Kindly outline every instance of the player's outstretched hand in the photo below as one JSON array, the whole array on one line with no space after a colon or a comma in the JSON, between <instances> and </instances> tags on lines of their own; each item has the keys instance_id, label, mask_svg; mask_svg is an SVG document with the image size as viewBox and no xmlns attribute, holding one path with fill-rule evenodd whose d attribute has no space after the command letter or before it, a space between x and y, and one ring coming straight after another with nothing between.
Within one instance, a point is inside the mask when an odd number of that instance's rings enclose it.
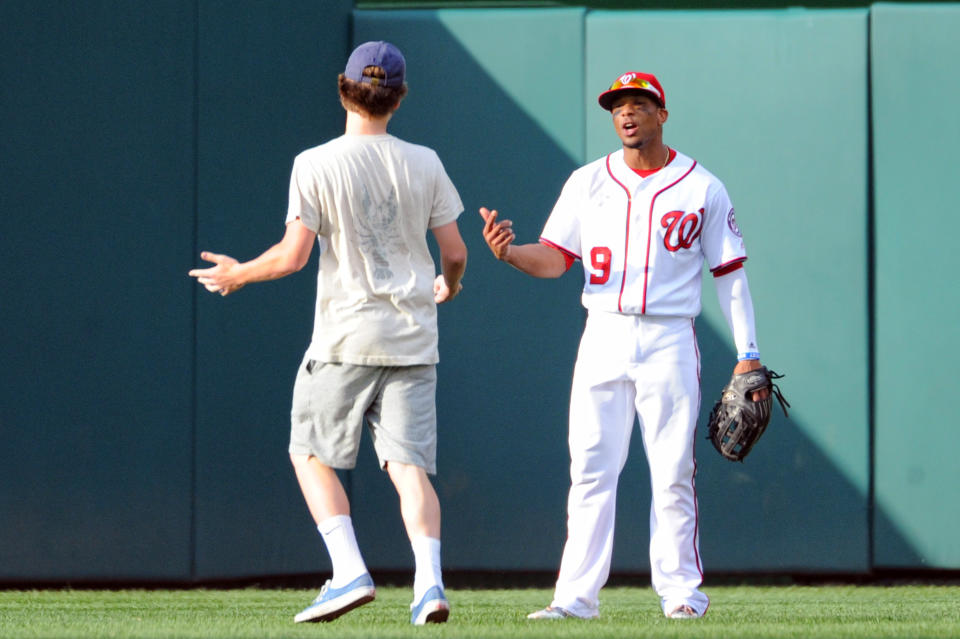
<instances>
[{"instance_id":1,"label":"player's outstretched hand","mask_svg":"<svg viewBox=\"0 0 960 639\"><path fill-rule=\"evenodd\" d=\"M435 278L434 285L434 298L436 303L440 304L451 300L463 290L462 282L458 282L456 291L452 291L447 283L446 279L442 273Z\"/></svg>"},{"instance_id":2,"label":"player's outstretched hand","mask_svg":"<svg viewBox=\"0 0 960 639\"><path fill-rule=\"evenodd\" d=\"M751 360L743 360L738 362L733 372L735 374L741 374L762 368L762 365L759 360ZM770 394L769 389L760 389L753 393L752 399L755 401L760 401L766 399Z\"/></svg>"},{"instance_id":3,"label":"player's outstretched hand","mask_svg":"<svg viewBox=\"0 0 960 639\"><path fill-rule=\"evenodd\" d=\"M219 292L222 297L241 289L243 285L235 281L232 276L232 272L238 261L230 256L206 252L201 252L201 259L215 263L215 266L204 269L193 269L188 272L189 276L194 277L210 292Z\"/></svg>"},{"instance_id":4,"label":"player's outstretched hand","mask_svg":"<svg viewBox=\"0 0 960 639\"><path fill-rule=\"evenodd\" d=\"M509 251L511 244L516 237L512 229L512 220L497 221L498 215L498 211L480 207L479 212L484 221L483 236L488 246L498 260L505 260Z\"/></svg>"}]
</instances>

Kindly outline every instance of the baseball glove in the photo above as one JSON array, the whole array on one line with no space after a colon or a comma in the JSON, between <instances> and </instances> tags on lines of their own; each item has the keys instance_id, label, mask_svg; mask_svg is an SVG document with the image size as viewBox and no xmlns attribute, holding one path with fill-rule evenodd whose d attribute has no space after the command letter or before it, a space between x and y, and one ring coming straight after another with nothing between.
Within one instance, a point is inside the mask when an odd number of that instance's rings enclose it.
<instances>
[{"instance_id":1,"label":"baseball glove","mask_svg":"<svg viewBox=\"0 0 960 639\"><path fill-rule=\"evenodd\" d=\"M765 431L771 418L773 397L776 396L786 417L789 404L782 395L779 388L772 380L784 377L764 367L741 374L734 374L722 392L721 398L714 406L709 417L707 437L722 456L732 461L742 461ZM769 392L768 398L758 401L753 401L752 392L767 388Z\"/></svg>"}]
</instances>

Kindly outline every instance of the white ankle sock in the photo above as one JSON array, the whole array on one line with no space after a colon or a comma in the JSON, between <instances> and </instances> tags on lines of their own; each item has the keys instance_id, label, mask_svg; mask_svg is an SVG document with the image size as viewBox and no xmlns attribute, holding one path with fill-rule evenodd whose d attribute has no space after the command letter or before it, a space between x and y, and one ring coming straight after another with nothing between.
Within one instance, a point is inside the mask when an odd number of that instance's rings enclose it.
<instances>
[{"instance_id":1,"label":"white ankle sock","mask_svg":"<svg viewBox=\"0 0 960 639\"><path fill-rule=\"evenodd\" d=\"M331 587L336 588L345 586L358 577L366 573L367 569L357 544L351 518L345 515L338 515L327 519L320 523L317 527L327 548L333 567L333 575L331 579Z\"/></svg>"},{"instance_id":2,"label":"white ankle sock","mask_svg":"<svg viewBox=\"0 0 960 639\"><path fill-rule=\"evenodd\" d=\"M440 554L441 543L439 539L425 536L419 536L410 540L414 555L416 568L414 582L414 601L419 602L428 589L435 585L443 588L441 569Z\"/></svg>"}]
</instances>

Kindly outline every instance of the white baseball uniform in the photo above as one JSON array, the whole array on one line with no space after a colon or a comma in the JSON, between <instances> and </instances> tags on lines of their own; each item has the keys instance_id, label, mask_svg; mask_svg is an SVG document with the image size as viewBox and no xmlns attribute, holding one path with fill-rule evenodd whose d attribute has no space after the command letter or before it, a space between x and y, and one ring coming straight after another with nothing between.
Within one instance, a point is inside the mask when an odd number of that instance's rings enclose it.
<instances>
[{"instance_id":1,"label":"white baseball uniform","mask_svg":"<svg viewBox=\"0 0 960 639\"><path fill-rule=\"evenodd\" d=\"M626 165L622 149L576 170L569 178L543 230L539 241L583 262L585 280L581 302L589 312L577 358L571 392L569 434L571 485L568 502L568 534L552 605L584 618L598 615L599 592L609 576L618 477L625 464L633 426L637 416L651 474L650 557L652 581L665 612L686 604L702 615L710 601L699 589L702 580L695 485L694 435L700 406L700 360L693 319L701 311L701 280L704 261L715 274L738 266L747 256L726 189L718 179L686 155L677 153L663 169L643 178ZM751 326L747 348L756 351Z\"/></svg>"}]
</instances>

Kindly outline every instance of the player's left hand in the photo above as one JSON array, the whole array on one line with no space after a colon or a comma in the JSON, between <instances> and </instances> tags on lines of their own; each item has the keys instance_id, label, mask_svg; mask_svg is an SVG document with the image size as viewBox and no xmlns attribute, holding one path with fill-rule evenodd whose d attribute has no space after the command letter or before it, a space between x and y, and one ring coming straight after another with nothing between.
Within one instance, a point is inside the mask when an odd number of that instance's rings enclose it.
<instances>
[{"instance_id":1,"label":"player's left hand","mask_svg":"<svg viewBox=\"0 0 960 639\"><path fill-rule=\"evenodd\" d=\"M194 277L210 292L219 292L222 297L241 289L243 285L235 281L231 276L232 269L239 263L236 259L228 256L206 252L201 252L201 258L206 261L214 262L215 266L204 269L193 269L188 272L189 276Z\"/></svg>"},{"instance_id":2,"label":"player's left hand","mask_svg":"<svg viewBox=\"0 0 960 639\"><path fill-rule=\"evenodd\" d=\"M735 374L742 374L750 371L759 369L763 367L760 360L754 360L749 359L739 361L735 367L733 373ZM760 389L753 393L752 397L753 401L761 401L769 397L770 393L768 389Z\"/></svg>"},{"instance_id":3,"label":"player's left hand","mask_svg":"<svg viewBox=\"0 0 960 639\"><path fill-rule=\"evenodd\" d=\"M456 291L454 292L450 289L443 274L439 274L435 279L434 284L434 298L436 303L440 304L451 300L464 289L462 282L458 282Z\"/></svg>"}]
</instances>

